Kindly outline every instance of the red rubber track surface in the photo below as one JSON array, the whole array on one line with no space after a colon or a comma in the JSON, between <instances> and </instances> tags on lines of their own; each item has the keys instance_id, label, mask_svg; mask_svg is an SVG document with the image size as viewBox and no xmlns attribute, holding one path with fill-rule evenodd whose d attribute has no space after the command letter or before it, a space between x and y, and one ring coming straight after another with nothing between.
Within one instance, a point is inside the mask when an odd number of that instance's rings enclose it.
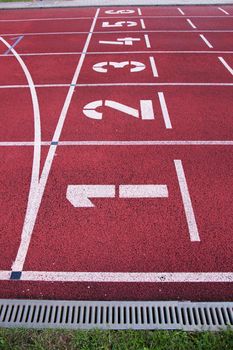
<instances>
[{"instance_id":1,"label":"red rubber track surface","mask_svg":"<svg viewBox=\"0 0 233 350\"><path fill-rule=\"evenodd\" d=\"M35 224L27 238L28 245L21 270L13 268L23 241L22 237L28 205L30 210L30 222L38 197L30 203L30 188L33 162L35 158L33 143L35 139L35 101L31 96L28 80L14 54L0 41L0 230L0 298L23 298L113 300L232 300L233 264L232 258L233 196L232 190L233 166L232 142L233 80L233 6L221 6L225 13L216 6L182 6L183 16L177 7L155 7L101 8L95 22L96 8L1 11L0 16L0 36L15 48L29 71L37 94L41 126L40 135L42 143L39 164L40 182L48 174L35 218ZM115 198L89 198L95 207L74 207L67 196L69 185L115 185ZM120 185L167 185L168 195L163 198L120 198ZM166 282L163 277L157 282L142 282L143 274L153 275L166 273L171 277L191 273L197 279L203 274L215 274L220 281L207 279L203 282L178 281ZM181 187L185 180L180 180L176 163L182 164L199 237L193 240ZM124 274L126 281L98 281L100 273L113 276ZM97 281L74 279L83 273ZM60 273L76 275L68 280L61 277ZM129 282L133 273L138 273L137 282ZM64 121L59 136L57 130L63 117ZM111 107L108 101L122 105ZM147 108L143 113L143 104L146 100ZM231 277L221 282L225 274ZM65 103L69 91L71 99ZM187 19L197 27L192 27ZM46 281L50 273L53 277Z\"/></svg>"}]
</instances>

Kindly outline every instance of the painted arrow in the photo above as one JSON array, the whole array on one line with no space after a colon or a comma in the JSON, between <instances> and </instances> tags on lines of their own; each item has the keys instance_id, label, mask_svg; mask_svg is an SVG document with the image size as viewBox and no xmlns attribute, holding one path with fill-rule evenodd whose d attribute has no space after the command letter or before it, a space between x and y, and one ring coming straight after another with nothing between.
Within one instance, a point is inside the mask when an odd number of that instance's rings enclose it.
<instances>
[{"instance_id":1,"label":"painted arrow","mask_svg":"<svg viewBox=\"0 0 233 350\"><path fill-rule=\"evenodd\" d=\"M115 185L69 185L67 188L66 198L74 207L78 208L91 207L96 207L89 198L115 198L116 194L116 190ZM168 190L166 185L156 185L152 184L148 185L119 185L119 198L164 198L168 197Z\"/></svg>"},{"instance_id":2,"label":"painted arrow","mask_svg":"<svg viewBox=\"0 0 233 350\"><path fill-rule=\"evenodd\" d=\"M115 196L115 186L113 185L69 185L67 189L66 197L74 207L78 208L85 207L95 207L95 206L91 201L89 198L114 198Z\"/></svg>"}]
</instances>

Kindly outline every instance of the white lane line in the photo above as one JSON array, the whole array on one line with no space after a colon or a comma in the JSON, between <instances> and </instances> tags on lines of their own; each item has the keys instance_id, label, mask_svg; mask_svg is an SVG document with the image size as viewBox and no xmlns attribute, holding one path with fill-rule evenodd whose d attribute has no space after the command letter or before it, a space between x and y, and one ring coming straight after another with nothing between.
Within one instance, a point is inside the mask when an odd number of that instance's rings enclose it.
<instances>
[{"instance_id":1,"label":"white lane line","mask_svg":"<svg viewBox=\"0 0 233 350\"><path fill-rule=\"evenodd\" d=\"M167 198L168 196L168 189L166 185L142 184L144 185L120 185L119 188L119 197L122 198Z\"/></svg>"},{"instance_id":2,"label":"white lane line","mask_svg":"<svg viewBox=\"0 0 233 350\"><path fill-rule=\"evenodd\" d=\"M3 22L22 22L41 21L58 21L62 20L66 21L73 20L89 20L94 18L92 17L69 17L71 18L63 17L65 18L58 17L56 18L50 17L46 18L38 18L18 19L0 19L0 23ZM222 16L218 15L211 16L209 15L191 15L188 17L193 18L222 18ZM144 18L179 18L181 17L177 15L169 16L162 15L164 16L162 16L144 15ZM116 16L108 16L102 17L100 16L97 18L102 19L122 19L122 17ZM138 15L141 16L142 14L140 9L138 9ZM138 18L138 16L130 16L130 18ZM233 17L232 15L229 15L229 17ZM224 13L229 14L226 11Z\"/></svg>"},{"instance_id":3,"label":"white lane line","mask_svg":"<svg viewBox=\"0 0 233 350\"><path fill-rule=\"evenodd\" d=\"M217 8L222 12L227 15L229 15L229 13L220 7Z\"/></svg>"},{"instance_id":4,"label":"white lane line","mask_svg":"<svg viewBox=\"0 0 233 350\"><path fill-rule=\"evenodd\" d=\"M185 13L179 8L176 9L183 15L185 15Z\"/></svg>"},{"instance_id":5,"label":"white lane line","mask_svg":"<svg viewBox=\"0 0 233 350\"><path fill-rule=\"evenodd\" d=\"M229 87L233 86L233 83L192 83L194 82L188 83L184 82L184 83L177 82L171 83L150 83L152 82L136 83L137 82L131 83L132 82L128 83L107 83L85 84L75 84L76 87L99 87L120 86L188 86L201 86L205 87L212 86L229 86ZM34 86L37 88L55 88L68 87L71 85L69 84L39 84ZM27 88L30 86L28 85L0 85L0 89L10 89Z\"/></svg>"},{"instance_id":6,"label":"white lane line","mask_svg":"<svg viewBox=\"0 0 233 350\"><path fill-rule=\"evenodd\" d=\"M151 54L155 53L162 54L224 54L233 54L233 51L181 51L183 50L177 51L163 51L159 50L155 51L156 50L151 50L150 52ZM82 54L82 52L41 52L37 53L20 53L20 56L40 56L67 55L75 55ZM131 51L111 52L105 52L107 51L98 52L92 51L94 52L87 52L86 55L99 55L108 54L115 55L130 54L134 53L135 54L141 54L148 53L148 51ZM12 57L14 56L10 54L6 56L8 57L6 58ZM6 57L2 54L0 54L0 57Z\"/></svg>"},{"instance_id":7,"label":"white lane line","mask_svg":"<svg viewBox=\"0 0 233 350\"><path fill-rule=\"evenodd\" d=\"M176 140L178 141L170 140L164 140L146 141L148 140L140 141L122 141L117 141L59 141L58 146L175 146L198 146L202 145L209 146L233 146L233 140L224 141L214 140L209 141L207 140L199 141L201 140ZM4 141L0 143L0 147L23 147L27 146L28 147L34 146L34 141ZM48 141L41 141L41 146L50 146L52 142Z\"/></svg>"},{"instance_id":8,"label":"white lane line","mask_svg":"<svg viewBox=\"0 0 233 350\"><path fill-rule=\"evenodd\" d=\"M142 29L146 29L145 23L143 19L140 19L140 21Z\"/></svg>"},{"instance_id":9,"label":"white lane line","mask_svg":"<svg viewBox=\"0 0 233 350\"><path fill-rule=\"evenodd\" d=\"M225 67L230 73L232 76L233 74L233 70L227 63L223 57L218 57L218 58Z\"/></svg>"},{"instance_id":10,"label":"white lane line","mask_svg":"<svg viewBox=\"0 0 233 350\"><path fill-rule=\"evenodd\" d=\"M30 146L34 146L35 144L35 142L33 141L2 141L4 142L0 142L0 147L19 147ZM41 146L47 146L51 144L51 142L47 141L41 141Z\"/></svg>"},{"instance_id":11,"label":"white lane line","mask_svg":"<svg viewBox=\"0 0 233 350\"><path fill-rule=\"evenodd\" d=\"M35 88L45 88L62 87L66 87L71 85L69 84L34 84ZM30 85L26 85L22 84L23 85L0 85L0 89L7 89L14 88L12 89L17 88L15 89L20 88L28 88L29 86Z\"/></svg>"},{"instance_id":12,"label":"white lane line","mask_svg":"<svg viewBox=\"0 0 233 350\"><path fill-rule=\"evenodd\" d=\"M1 270L0 273L0 278L1 282L3 280L9 280L11 275L11 271L7 271Z\"/></svg>"},{"instance_id":13,"label":"white lane line","mask_svg":"<svg viewBox=\"0 0 233 350\"><path fill-rule=\"evenodd\" d=\"M203 34L198 35L201 37L201 38L209 48L213 48L212 44L211 44Z\"/></svg>"},{"instance_id":14,"label":"white lane line","mask_svg":"<svg viewBox=\"0 0 233 350\"><path fill-rule=\"evenodd\" d=\"M30 216L25 224L26 224L27 234L27 238L21 241L17 254L15 261L12 266L12 271L22 271L27 254L29 245L40 205L45 188L56 151L57 145L51 145L48 152L42 171L39 183L36 193L34 201L30 211ZM85 57L85 53L83 53L80 58L73 77L70 87L63 106L53 138L53 141L59 141L60 136L66 117L67 113L73 94L83 63ZM88 48L91 39L92 33L90 33L87 38L82 52L86 52ZM93 32L97 19L100 9L97 9L91 28L90 32Z\"/></svg>"},{"instance_id":15,"label":"white lane line","mask_svg":"<svg viewBox=\"0 0 233 350\"><path fill-rule=\"evenodd\" d=\"M199 234L197 226L194 212L190 195L183 167L182 162L181 160L174 160L175 167L177 175L180 190L184 208L185 213L189 231L190 239L193 242L201 241L200 240Z\"/></svg>"},{"instance_id":16,"label":"white lane line","mask_svg":"<svg viewBox=\"0 0 233 350\"><path fill-rule=\"evenodd\" d=\"M32 208L36 198L36 195L39 183L40 169L41 147L41 130L40 111L39 106L38 99L35 86L33 80L29 71L27 67L22 59L9 43L5 41L1 36L0 39L11 51L19 63L26 77L29 87L31 95L33 109L34 127L34 146L32 168L30 186L29 190L27 207L21 236L21 240L20 245L28 249L29 244L28 240L30 236L28 229L28 224L30 220L32 213Z\"/></svg>"},{"instance_id":17,"label":"white lane line","mask_svg":"<svg viewBox=\"0 0 233 350\"><path fill-rule=\"evenodd\" d=\"M156 66L154 57L150 56L149 58L151 66L152 72L154 77L158 77L158 71Z\"/></svg>"},{"instance_id":18,"label":"white lane line","mask_svg":"<svg viewBox=\"0 0 233 350\"><path fill-rule=\"evenodd\" d=\"M192 28L196 29L197 28L194 24L190 19L186 19L186 20L190 25Z\"/></svg>"},{"instance_id":19,"label":"white lane line","mask_svg":"<svg viewBox=\"0 0 233 350\"><path fill-rule=\"evenodd\" d=\"M70 32L66 31L67 32L35 32L15 33L2 33L1 36L3 37L8 36L10 37L15 36L19 36L23 35L24 36L33 36L60 35L64 36L65 35L82 35L91 33L92 32L84 31L79 32L81 31ZM195 31L189 30L151 30L147 29L146 32L153 33L194 33L198 32L221 33L232 33L233 31L233 30L227 29L220 30L212 29L214 30L208 29L204 29L206 30L200 29L201 30L196 29ZM142 33L142 30L138 31L126 30L128 31L95 31L94 35L95 34L113 34L132 33L137 34Z\"/></svg>"},{"instance_id":20,"label":"white lane line","mask_svg":"<svg viewBox=\"0 0 233 350\"><path fill-rule=\"evenodd\" d=\"M181 282L186 283L195 282L199 283L214 282L223 282L221 283L233 282L233 272L165 272L155 273L151 272L147 273L143 272L83 272L60 272L38 271L23 271L20 280L26 281L30 281L73 282L143 282L156 283L163 282Z\"/></svg>"},{"instance_id":21,"label":"white lane line","mask_svg":"<svg viewBox=\"0 0 233 350\"><path fill-rule=\"evenodd\" d=\"M158 92L158 95L161 107L162 112L165 125L167 129L172 129L171 121L170 118L167 107L165 99L163 92Z\"/></svg>"},{"instance_id":22,"label":"white lane line","mask_svg":"<svg viewBox=\"0 0 233 350\"><path fill-rule=\"evenodd\" d=\"M147 48L151 48L151 46L148 34L144 34L145 41L146 45Z\"/></svg>"}]
</instances>

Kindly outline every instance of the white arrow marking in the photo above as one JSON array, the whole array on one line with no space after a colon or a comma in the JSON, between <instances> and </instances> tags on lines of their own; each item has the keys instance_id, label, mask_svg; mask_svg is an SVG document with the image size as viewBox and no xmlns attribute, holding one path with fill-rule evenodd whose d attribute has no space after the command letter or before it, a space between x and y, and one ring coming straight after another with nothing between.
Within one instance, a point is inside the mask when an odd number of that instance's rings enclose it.
<instances>
[{"instance_id":1,"label":"white arrow marking","mask_svg":"<svg viewBox=\"0 0 233 350\"><path fill-rule=\"evenodd\" d=\"M122 198L164 198L168 197L168 190L167 185L120 185L119 188L119 197Z\"/></svg>"},{"instance_id":2,"label":"white arrow marking","mask_svg":"<svg viewBox=\"0 0 233 350\"><path fill-rule=\"evenodd\" d=\"M89 198L114 198L115 196L115 186L113 185L69 185L67 189L66 197L74 207L78 208L87 207L95 207L95 206L91 201Z\"/></svg>"},{"instance_id":3,"label":"white arrow marking","mask_svg":"<svg viewBox=\"0 0 233 350\"><path fill-rule=\"evenodd\" d=\"M116 193L115 189L115 185L69 185L67 188L66 198L75 208L92 207L96 207L89 198L115 198ZM119 185L119 198L164 198L168 197L168 190L167 185L148 185Z\"/></svg>"}]
</instances>

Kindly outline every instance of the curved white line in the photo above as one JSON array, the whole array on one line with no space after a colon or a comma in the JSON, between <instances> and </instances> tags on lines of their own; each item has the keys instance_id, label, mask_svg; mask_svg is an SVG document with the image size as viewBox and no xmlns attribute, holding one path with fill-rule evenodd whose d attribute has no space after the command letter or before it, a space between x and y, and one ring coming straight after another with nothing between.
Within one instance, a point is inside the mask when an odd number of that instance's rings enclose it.
<instances>
[{"instance_id":1,"label":"curved white line","mask_svg":"<svg viewBox=\"0 0 233 350\"><path fill-rule=\"evenodd\" d=\"M19 249L20 251L21 247L27 245L27 242L31 242L28 238L30 232L27 230L28 222L30 222L30 217L31 211L33 207L33 203L35 199L35 196L39 182L40 163L41 153L41 130L40 113L38 99L34 83L30 73L27 67L22 59L16 51L12 48L10 44L1 37L0 36L0 41L2 41L11 51L19 63L26 77L29 87L31 95L33 108L34 120L34 146L33 159L30 188L29 191L27 207L21 237L20 247ZM15 267L13 262L12 268L14 271Z\"/></svg>"}]
</instances>

